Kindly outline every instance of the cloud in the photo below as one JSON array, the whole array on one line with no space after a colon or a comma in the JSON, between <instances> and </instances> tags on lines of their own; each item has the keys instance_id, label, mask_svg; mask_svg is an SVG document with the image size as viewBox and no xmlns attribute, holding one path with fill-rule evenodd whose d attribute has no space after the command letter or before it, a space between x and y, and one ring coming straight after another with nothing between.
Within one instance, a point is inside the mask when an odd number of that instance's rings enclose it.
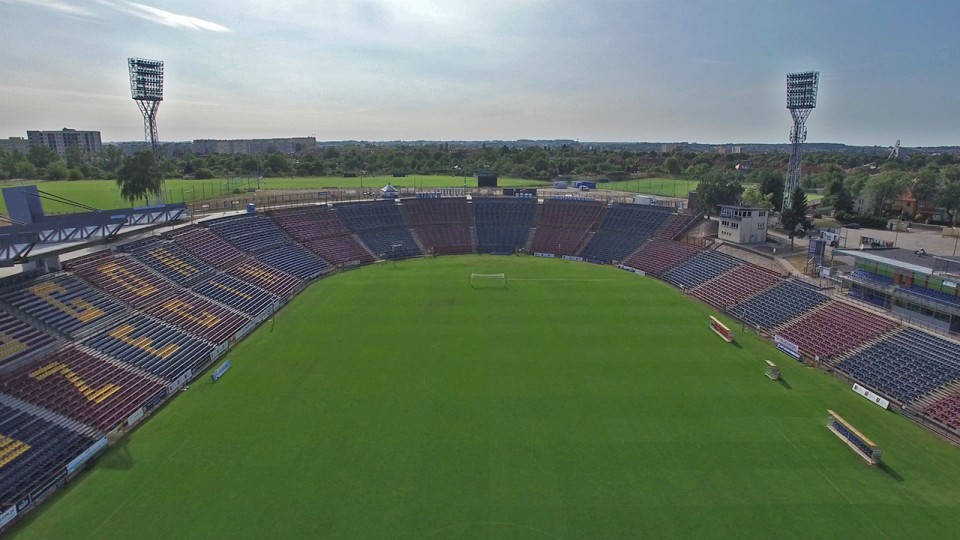
<instances>
[{"instance_id":1,"label":"cloud","mask_svg":"<svg viewBox=\"0 0 960 540\"><path fill-rule=\"evenodd\" d=\"M99 3L129 15L154 23L174 28L180 28L192 30L202 30L216 32L231 32L227 27L211 21L187 15L175 13L136 2L124 1L99 0Z\"/></svg>"},{"instance_id":2,"label":"cloud","mask_svg":"<svg viewBox=\"0 0 960 540\"><path fill-rule=\"evenodd\" d=\"M56 0L1 0L5 3L12 4L23 4L40 8L46 9L57 12L64 15L72 16L89 17L95 14L85 7L68 1Z\"/></svg>"},{"instance_id":3,"label":"cloud","mask_svg":"<svg viewBox=\"0 0 960 540\"><path fill-rule=\"evenodd\" d=\"M175 13L136 2L125 0L95 0L94 4L88 2L80 3L69 0L0 0L0 3L24 5L49 10L66 16L93 19L100 18L101 14L95 10L89 9L91 5L97 5L115 10L127 15L165 26L193 30L201 30L215 32L231 32L229 28L220 24L193 16Z\"/></svg>"}]
</instances>

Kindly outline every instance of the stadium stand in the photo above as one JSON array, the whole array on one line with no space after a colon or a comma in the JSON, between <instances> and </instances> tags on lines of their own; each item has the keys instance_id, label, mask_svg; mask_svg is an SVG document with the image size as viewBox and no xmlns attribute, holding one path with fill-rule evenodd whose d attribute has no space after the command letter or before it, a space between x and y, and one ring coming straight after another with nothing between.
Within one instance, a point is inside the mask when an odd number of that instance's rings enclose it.
<instances>
[{"instance_id":1,"label":"stadium stand","mask_svg":"<svg viewBox=\"0 0 960 540\"><path fill-rule=\"evenodd\" d=\"M656 206L633 204L615 204L605 215L597 231L580 253L585 259L605 262L624 261L655 233L671 215L671 209Z\"/></svg>"},{"instance_id":2,"label":"stadium stand","mask_svg":"<svg viewBox=\"0 0 960 540\"><path fill-rule=\"evenodd\" d=\"M389 201L340 204L336 209L344 223L356 234L371 251L382 258L391 259L403 259L422 255L420 248L407 227L396 203Z\"/></svg>"},{"instance_id":3,"label":"stadium stand","mask_svg":"<svg viewBox=\"0 0 960 540\"><path fill-rule=\"evenodd\" d=\"M700 218L700 214L694 215L688 215L672 214L656 232L654 238L671 240L676 238L692 223Z\"/></svg>"},{"instance_id":4,"label":"stadium stand","mask_svg":"<svg viewBox=\"0 0 960 540\"><path fill-rule=\"evenodd\" d=\"M315 254L296 243L290 243L272 249L255 254L255 258L286 273L305 281L310 281L325 273L332 271L333 267Z\"/></svg>"},{"instance_id":5,"label":"stadium stand","mask_svg":"<svg viewBox=\"0 0 960 540\"><path fill-rule=\"evenodd\" d=\"M4 376L0 380L0 391L74 419L104 432L114 429L151 398L164 390L165 383L114 361L108 361L103 354L81 346L64 348L43 360Z\"/></svg>"},{"instance_id":6,"label":"stadium stand","mask_svg":"<svg viewBox=\"0 0 960 540\"><path fill-rule=\"evenodd\" d=\"M729 313L753 327L768 329L779 326L813 309L828 300L828 297L799 280L787 280L731 308Z\"/></svg>"},{"instance_id":7,"label":"stadium stand","mask_svg":"<svg viewBox=\"0 0 960 540\"><path fill-rule=\"evenodd\" d=\"M596 226L600 218L604 207L602 203L594 201L582 201L562 199L545 199L539 217L536 222L531 251L559 255L575 255L588 240L590 231Z\"/></svg>"},{"instance_id":8,"label":"stadium stand","mask_svg":"<svg viewBox=\"0 0 960 540\"><path fill-rule=\"evenodd\" d=\"M199 227L191 227L175 231L171 236L172 240L212 266L222 270L230 267L247 257L244 253L207 229Z\"/></svg>"},{"instance_id":9,"label":"stadium stand","mask_svg":"<svg viewBox=\"0 0 960 540\"><path fill-rule=\"evenodd\" d=\"M893 279L887 276L877 274L864 269L858 268L851 273L850 277L887 286L893 286Z\"/></svg>"},{"instance_id":10,"label":"stadium stand","mask_svg":"<svg viewBox=\"0 0 960 540\"><path fill-rule=\"evenodd\" d=\"M847 294L850 297L859 300L884 308L888 307L889 301L887 296L861 286L853 282Z\"/></svg>"},{"instance_id":11,"label":"stadium stand","mask_svg":"<svg viewBox=\"0 0 960 540\"><path fill-rule=\"evenodd\" d=\"M691 289L708 281L743 264L743 262L728 255L715 251L703 251L662 275L662 279L678 287Z\"/></svg>"},{"instance_id":12,"label":"stadium stand","mask_svg":"<svg viewBox=\"0 0 960 540\"><path fill-rule=\"evenodd\" d=\"M641 270L648 274L659 276L675 268L701 251L695 246L673 241L654 238L644 244L623 263L632 268Z\"/></svg>"},{"instance_id":13,"label":"stadium stand","mask_svg":"<svg viewBox=\"0 0 960 540\"><path fill-rule=\"evenodd\" d=\"M250 283L282 298L288 297L303 286L303 281L256 259L250 259L237 265L225 273Z\"/></svg>"},{"instance_id":14,"label":"stadium stand","mask_svg":"<svg viewBox=\"0 0 960 540\"><path fill-rule=\"evenodd\" d=\"M254 317L268 310L277 303L278 298L263 289L231 275L220 274L193 286L191 290L214 301L221 303Z\"/></svg>"},{"instance_id":15,"label":"stadium stand","mask_svg":"<svg viewBox=\"0 0 960 540\"><path fill-rule=\"evenodd\" d=\"M938 400L924 409L923 413L945 425L949 428L955 431L960 431L960 394L953 394Z\"/></svg>"},{"instance_id":16,"label":"stadium stand","mask_svg":"<svg viewBox=\"0 0 960 540\"><path fill-rule=\"evenodd\" d=\"M22 358L32 353L36 353L49 346L53 345L56 341L55 337L34 327L4 311L0 311L0 367Z\"/></svg>"},{"instance_id":17,"label":"stadium stand","mask_svg":"<svg viewBox=\"0 0 960 540\"><path fill-rule=\"evenodd\" d=\"M835 369L845 373L869 387L903 403L908 403L947 384L960 379L960 345L910 327L905 327L871 345L848 356L838 363Z\"/></svg>"},{"instance_id":18,"label":"stadium stand","mask_svg":"<svg viewBox=\"0 0 960 540\"><path fill-rule=\"evenodd\" d=\"M0 500L6 503L17 502L29 495L39 496L48 484L64 475L65 465L92 445L93 440L44 419L5 404L0 404Z\"/></svg>"},{"instance_id":19,"label":"stadium stand","mask_svg":"<svg viewBox=\"0 0 960 540\"><path fill-rule=\"evenodd\" d=\"M960 307L960 297L944 292L914 285L910 286L902 285L900 290L909 295L948 306L956 308Z\"/></svg>"},{"instance_id":20,"label":"stadium stand","mask_svg":"<svg viewBox=\"0 0 960 540\"><path fill-rule=\"evenodd\" d=\"M186 290L180 290L172 296L145 309L146 313L202 339L217 344L225 343L249 322L249 318L199 295Z\"/></svg>"},{"instance_id":21,"label":"stadium stand","mask_svg":"<svg viewBox=\"0 0 960 540\"><path fill-rule=\"evenodd\" d=\"M810 314L794 321L778 330L778 334L799 346L801 353L811 357L819 356L821 360L827 360L851 350L863 343L894 330L898 326L897 322L863 310L842 302L830 301L821 308Z\"/></svg>"},{"instance_id":22,"label":"stadium stand","mask_svg":"<svg viewBox=\"0 0 960 540\"><path fill-rule=\"evenodd\" d=\"M773 272L750 263L746 263L735 267L727 272L723 273L695 288L691 291L693 295L708 304L719 310L724 311L731 306L741 303L755 294L772 287L781 282L780 276Z\"/></svg>"},{"instance_id":23,"label":"stadium stand","mask_svg":"<svg viewBox=\"0 0 960 540\"><path fill-rule=\"evenodd\" d=\"M165 278L181 286L185 287L213 274L217 270L204 262L177 243L158 239L151 239L137 245L123 246L123 251L128 252L141 262Z\"/></svg>"},{"instance_id":24,"label":"stadium stand","mask_svg":"<svg viewBox=\"0 0 960 540\"><path fill-rule=\"evenodd\" d=\"M122 321L89 339L86 344L92 348L161 377L171 380L177 379L189 370L202 366L210 359L209 354L213 348L211 344L194 337L181 330L160 322L144 315L137 315L129 319Z\"/></svg>"},{"instance_id":25,"label":"stadium stand","mask_svg":"<svg viewBox=\"0 0 960 540\"><path fill-rule=\"evenodd\" d=\"M64 261L63 266L65 270L71 270L92 264L94 262L109 258L113 255L113 251L110 249L105 249L90 253ZM6 278L2 281L6 282L11 278ZM24 274L25 276L29 274Z\"/></svg>"},{"instance_id":26,"label":"stadium stand","mask_svg":"<svg viewBox=\"0 0 960 540\"><path fill-rule=\"evenodd\" d=\"M127 313L127 308L112 298L100 293L86 283L71 275L64 273L40 276L20 285L9 288L0 296L4 302L66 336L76 337L114 318Z\"/></svg>"},{"instance_id":27,"label":"stadium stand","mask_svg":"<svg viewBox=\"0 0 960 540\"><path fill-rule=\"evenodd\" d=\"M153 302L161 300L170 295L175 287L170 282L149 270L146 266L126 254L116 254L109 257L100 259L76 269L76 274L96 287L118 298L122 301L137 308L143 307Z\"/></svg>"},{"instance_id":28,"label":"stadium stand","mask_svg":"<svg viewBox=\"0 0 960 540\"><path fill-rule=\"evenodd\" d=\"M424 249L435 254L457 254L474 252L474 248L470 232L470 208L465 198L434 198L432 199L413 199L404 201L400 208L406 221L420 239Z\"/></svg>"},{"instance_id":29,"label":"stadium stand","mask_svg":"<svg viewBox=\"0 0 960 540\"><path fill-rule=\"evenodd\" d=\"M219 236L224 240L241 250L250 253L257 253L290 243L290 239L268 216L260 214L241 214L202 222L201 225L208 227L210 231Z\"/></svg>"},{"instance_id":30,"label":"stadium stand","mask_svg":"<svg viewBox=\"0 0 960 540\"><path fill-rule=\"evenodd\" d=\"M357 264L367 264L373 262L374 258L356 239L351 231L343 224L338 213L326 205L283 210L270 213L271 218L292 237L312 252L334 265Z\"/></svg>"},{"instance_id":31,"label":"stadium stand","mask_svg":"<svg viewBox=\"0 0 960 540\"><path fill-rule=\"evenodd\" d=\"M333 264L347 266L362 265L372 263L375 259L370 253L357 239L353 234L335 236L312 240L303 243L305 247Z\"/></svg>"},{"instance_id":32,"label":"stadium stand","mask_svg":"<svg viewBox=\"0 0 960 540\"><path fill-rule=\"evenodd\" d=\"M352 234L350 230L342 222L337 212L327 205L321 205L279 210L269 213L270 217L295 240L303 242L315 239Z\"/></svg>"},{"instance_id":33,"label":"stadium stand","mask_svg":"<svg viewBox=\"0 0 960 540\"><path fill-rule=\"evenodd\" d=\"M530 233L536 219L537 201L531 198L474 198L472 202L478 253L511 254L525 248L530 238Z\"/></svg>"}]
</instances>

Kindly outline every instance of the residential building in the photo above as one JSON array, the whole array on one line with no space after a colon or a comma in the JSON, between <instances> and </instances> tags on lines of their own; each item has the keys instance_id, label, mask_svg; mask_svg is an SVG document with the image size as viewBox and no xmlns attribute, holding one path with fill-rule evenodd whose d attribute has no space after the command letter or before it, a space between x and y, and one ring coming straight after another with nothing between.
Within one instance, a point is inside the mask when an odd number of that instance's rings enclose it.
<instances>
[{"instance_id":1,"label":"residential building","mask_svg":"<svg viewBox=\"0 0 960 540\"><path fill-rule=\"evenodd\" d=\"M250 139L228 140L206 139L193 140L193 151L197 154L264 154L274 152L285 154L296 154L316 151L316 137L299 137L294 138Z\"/></svg>"},{"instance_id":2,"label":"residential building","mask_svg":"<svg viewBox=\"0 0 960 540\"><path fill-rule=\"evenodd\" d=\"M29 150L29 144L26 138L20 137L10 137L6 139L0 139L0 150L8 152L17 151L25 155Z\"/></svg>"},{"instance_id":3,"label":"residential building","mask_svg":"<svg viewBox=\"0 0 960 540\"><path fill-rule=\"evenodd\" d=\"M91 154L99 152L102 147L100 131L83 131L64 128L59 131L44 131L40 130L27 132L27 139L30 147L39 146L45 146L51 148L60 156L64 156L68 148L77 147L82 153Z\"/></svg>"}]
</instances>

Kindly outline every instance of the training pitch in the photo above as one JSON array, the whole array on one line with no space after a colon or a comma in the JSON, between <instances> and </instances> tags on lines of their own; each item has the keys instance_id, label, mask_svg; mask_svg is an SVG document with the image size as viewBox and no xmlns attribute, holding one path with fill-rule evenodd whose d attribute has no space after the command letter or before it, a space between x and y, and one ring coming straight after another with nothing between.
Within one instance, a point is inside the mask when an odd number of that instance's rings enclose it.
<instances>
[{"instance_id":1,"label":"training pitch","mask_svg":"<svg viewBox=\"0 0 960 540\"><path fill-rule=\"evenodd\" d=\"M98 464L14 530L17 538L549 538L732 537L948 538L960 530L960 452L904 418L873 405L833 377L798 364L725 318L738 340L727 345L708 328L710 309L655 279L582 263L521 257L463 256L380 264L330 277L312 286L227 355L234 367L216 384L205 376L101 458ZM835 410L883 448L885 465L871 468L825 428L827 408ZM469 286L470 273L507 273L509 288ZM774 382L764 376L766 358L780 364L784 381Z\"/></svg>"}]
</instances>

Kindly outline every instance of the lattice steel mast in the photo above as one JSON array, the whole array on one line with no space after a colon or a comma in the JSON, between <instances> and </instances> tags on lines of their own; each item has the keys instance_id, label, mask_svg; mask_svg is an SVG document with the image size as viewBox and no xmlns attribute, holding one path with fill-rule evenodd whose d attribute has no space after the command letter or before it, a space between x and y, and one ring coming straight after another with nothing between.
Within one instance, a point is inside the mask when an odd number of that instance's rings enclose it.
<instances>
[{"instance_id":1,"label":"lattice steel mast","mask_svg":"<svg viewBox=\"0 0 960 540\"><path fill-rule=\"evenodd\" d=\"M158 160L162 158L162 154L157 129L156 118L159 105L163 98L163 72L164 66L163 61L151 60L139 58L129 58L128 63L132 98L136 101L144 119L145 139L149 142Z\"/></svg>"},{"instance_id":2,"label":"lattice steel mast","mask_svg":"<svg viewBox=\"0 0 960 540\"><path fill-rule=\"evenodd\" d=\"M801 184L802 168L802 156L803 144L806 139L807 133L805 123L816 103L819 76L818 71L787 74L787 108L790 112L793 120L793 125L790 135L790 140L792 147L788 167L788 172L784 192L783 209L789 208L791 194Z\"/></svg>"}]
</instances>

